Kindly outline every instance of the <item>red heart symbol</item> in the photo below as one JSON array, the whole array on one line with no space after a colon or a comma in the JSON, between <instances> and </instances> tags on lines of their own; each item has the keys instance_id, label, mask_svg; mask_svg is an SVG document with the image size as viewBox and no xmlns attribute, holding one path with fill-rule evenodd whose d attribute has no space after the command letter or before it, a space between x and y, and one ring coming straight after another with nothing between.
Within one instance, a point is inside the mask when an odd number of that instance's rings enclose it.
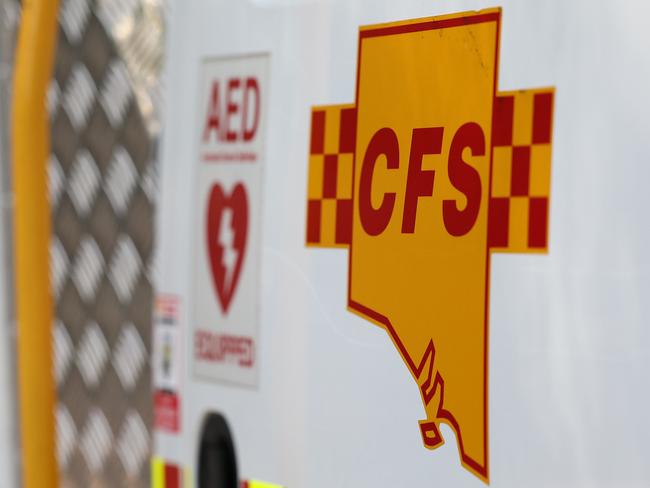
<instances>
[{"instance_id":1,"label":"red heart symbol","mask_svg":"<svg viewBox=\"0 0 650 488\"><path fill-rule=\"evenodd\" d=\"M228 197L219 183L217 183L212 186L208 200L206 241L212 272L213 281L222 310L226 315L238 283L244 257L247 240L248 218L248 202L245 188L241 183L237 183Z\"/></svg>"}]
</instances>

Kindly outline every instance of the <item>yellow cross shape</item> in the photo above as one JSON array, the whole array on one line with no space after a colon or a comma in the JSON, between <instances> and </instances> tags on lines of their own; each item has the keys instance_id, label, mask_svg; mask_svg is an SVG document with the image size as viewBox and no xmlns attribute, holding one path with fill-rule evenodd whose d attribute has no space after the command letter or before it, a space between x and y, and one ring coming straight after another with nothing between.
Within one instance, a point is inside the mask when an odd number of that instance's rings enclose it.
<instances>
[{"instance_id":1,"label":"yellow cross shape","mask_svg":"<svg viewBox=\"0 0 650 488\"><path fill-rule=\"evenodd\" d=\"M487 349L488 340L490 256L492 252L546 253L548 246L552 128L554 88L501 92L497 88L501 10L489 10L364 27L360 29L355 104L322 106L312 108L306 220L307 246L344 248L349 251L348 309L386 330L419 387L427 416L419 424L424 446L433 450L444 442L437 426L446 422L456 434L462 465L488 482Z\"/></svg>"}]
</instances>

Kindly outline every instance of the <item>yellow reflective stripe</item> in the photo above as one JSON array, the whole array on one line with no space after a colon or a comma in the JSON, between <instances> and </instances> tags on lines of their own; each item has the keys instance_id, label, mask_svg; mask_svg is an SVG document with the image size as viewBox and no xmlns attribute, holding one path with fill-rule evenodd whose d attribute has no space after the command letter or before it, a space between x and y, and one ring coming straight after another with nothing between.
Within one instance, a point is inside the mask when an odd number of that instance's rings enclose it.
<instances>
[{"instance_id":1,"label":"yellow reflective stripe","mask_svg":"<svg viewBox=\"0 0 650 488\"><path fill-rule=\"evenodd\" d=\"M165 488L164 460L159 457L153 457L151 461L151 488Z\"/></svg>"},{"instance_id":2,"label":"yellow reflective stripe","mask_svg":"<svg viewBox=\"0 0 650 488\"><path fill-rule=\"evenodd\" d=\"M257 480L249 480L248 483L248 488L283 488L279 485L278 485L270 483Z\"/></svg>"}]
</instances>

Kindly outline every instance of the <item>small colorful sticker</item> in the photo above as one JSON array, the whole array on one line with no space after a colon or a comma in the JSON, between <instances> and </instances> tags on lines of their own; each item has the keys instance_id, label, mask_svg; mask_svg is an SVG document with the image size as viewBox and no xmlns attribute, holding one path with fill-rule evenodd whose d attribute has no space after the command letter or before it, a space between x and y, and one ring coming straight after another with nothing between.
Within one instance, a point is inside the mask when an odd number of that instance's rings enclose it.
<instances>
[{"instance_id":1,"label":"small colorful sticker","mask_svg":"<svg viewBox=\"0 0 650 488\"><path fill-rule=\"evenodd\" d=\"M154 313L153 377L154 397L154 424L156 429L175 434L179 433L181 428L180 413L181 403L180 392L183 344L180 323L179 297L172 295L159 295L156 299Z\"/></svg>"}]
</instances>

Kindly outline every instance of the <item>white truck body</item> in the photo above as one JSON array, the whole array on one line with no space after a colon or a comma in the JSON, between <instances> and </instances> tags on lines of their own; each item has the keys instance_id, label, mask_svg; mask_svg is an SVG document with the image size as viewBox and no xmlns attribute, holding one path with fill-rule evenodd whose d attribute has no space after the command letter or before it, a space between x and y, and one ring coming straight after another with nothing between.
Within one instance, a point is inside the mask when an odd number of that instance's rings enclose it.
<instances>
[{"instance_id":1,"label":"white truck body","mask_svg":"<svg viewBox=\"0 0 650 488\"><path fill-rule=\"evenodd\" d=\"M354 102L358 26L492 7L484 2L247 0L188 0L171 2L166 75L167 101L161 160L157 285L159 293L178 297L182 365L179 370L180 432L156 431L154 454L195 474L186 478L196 484L200 430L206 414L216 411L226 418L234 438L240 479L260 479L290 488L481 486L483 482L461 467L454 432L446 426L441 427L446 443L435 451L425 450L416 421L424 415L418 389L386 332L346 310L348 261L346 250L312 250L305 246L305 210L311 105ZM521 2L502 0L499 90L541 86L556 86L549 255L493 256L491 276L489 349L489 444L490 484L495 487L642 487L650 484L646 445L650 437L650 299L650 232L648 224L650 165L650 59L648 55L650 4L642 2ZM195 373L193 333L198 312L196 284L197 227L203 223L195 193L200 189L199 156L205 113L200 93L205 60L267 53L268 75L263 88L261 170L259 229L254 238L259 249L257 309L258 318L257 377L246 386L210 379Z\"/></svg>"}]
</instances>

